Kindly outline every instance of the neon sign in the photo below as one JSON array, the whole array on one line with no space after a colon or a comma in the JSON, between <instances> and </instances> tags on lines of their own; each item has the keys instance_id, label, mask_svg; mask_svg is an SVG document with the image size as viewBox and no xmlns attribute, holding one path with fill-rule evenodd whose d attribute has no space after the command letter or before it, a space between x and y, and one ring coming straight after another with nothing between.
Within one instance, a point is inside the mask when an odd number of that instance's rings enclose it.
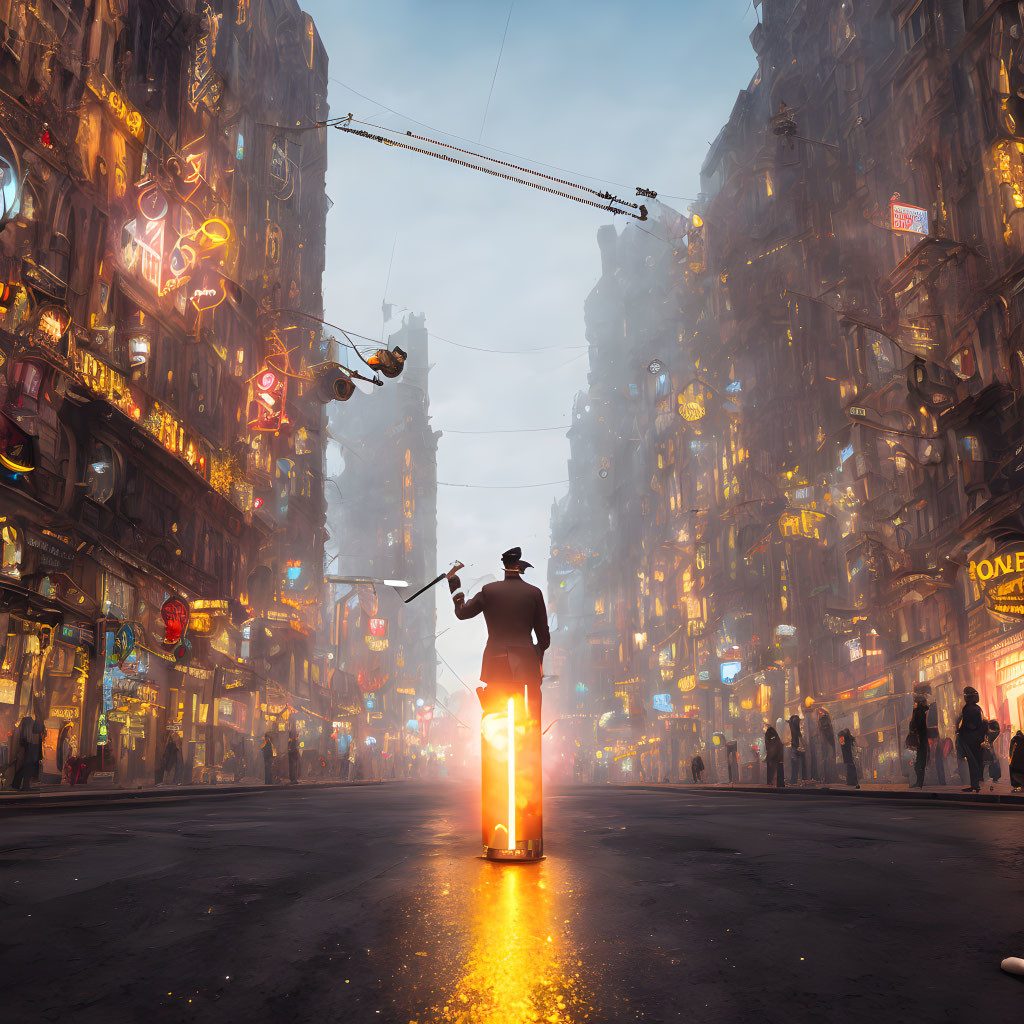
<instances>
[{"instance_id":1,"label":"neon sign","mask_svg":"<svg viewBox=\"0 0 1024 1024\"><path fill-rule=\"evenodd\" d=\"M890 202L891 222L891 229L895 231L903 231L927 235L929 230L928 211L924 208L899 202L900 196L898 192L893 194Z\"/></svg>"}]
</instances>

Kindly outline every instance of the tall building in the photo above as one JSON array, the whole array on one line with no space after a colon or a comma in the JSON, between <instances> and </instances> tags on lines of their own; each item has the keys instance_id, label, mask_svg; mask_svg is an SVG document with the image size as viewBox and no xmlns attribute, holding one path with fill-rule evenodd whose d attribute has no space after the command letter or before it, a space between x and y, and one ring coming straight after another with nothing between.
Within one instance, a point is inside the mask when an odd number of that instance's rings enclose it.
<instances>
[{"instance_id":1,"label":"tall building","mask_svg":"<svg viewBox=\"0 0 1024 1024\"><path fill-rule=\"evenodd\" d=\"M1024 148L1013 50L1023 29L1017 9L997 3L886 2L809 5L790 0L765 0L751 40L759 65L703 163L700 200L689 208L661 251L679 267L669 287L682 324L673 349L654 352L668 370L667 387L648 396L651 433L636 432L649 478L636 480L619 532L634 549L676 553L662 563L632 564L634 601L609 631L624 673L630 640L646 634L648 687L671 667L676 690L641 706L651 718L696 715L707 760L724 774L726 745L736 743L740 771L753 773L765 726L801 717L812 772L820 777L830 756L818 733L819 713L858 736L869 779L908 771L903 745L914 688L930 690L940 737L951 735L963 685L977 686L987 715L1014 730L1024 721L1024 560L1020 442L1022 264L1019 211L1024 205ZM610 753L680 770L672 755L644 753L650 727L618 738ZM563 642L580 647L601 634L589 600ZM625 379L611 366L591 379L589 395ZM629 419L629 401L619 392L610 415L617 425ZM660 617L679 633L649 628ZM656 423L664 400L674 419Z\"/></svg>"},{"instance_id":2,"label":"tall building","mask_svg":"<svg viewBox=\"0 0 1024 1024\"><path fill-rule=\"evenodd\" d=\"M358 416L349 415L350 406L339 407L332 422L331 432L342 448L345 469L333 479L329 526L338 555L336 575L407 581L411 589L401 590L384 585L340 584L336 598L335 637L339 686L346 685L350 705L357 710L343 721L356 742L382 757L400 757L429 745L436 684L436 590L430 590L406 605L403 599L437 575L436 454L440 432L431 428L429 404L429 337L423 314L408 314L387 344L409 355L401 377L361 399Z\"/></svg>"},{"instance_id":3,"label":"tall building","mask_svg":"<svg viewBox=\"0 0 1024 1024\"><path fill-rule=\"evenodd\" d=\"M227 5L152 0L133 4L3 5L0 75L0 148L4 170L0 336L0 646L0 735L25 715L37 715L47 725L44 772L57 776L73 752L124 781L153 777L169 733L180 735L186 765L197 778L214 779L266 729L295 728L306 746L318 748L331 704L314 641L320 625L324 515L322 472L324 415L305 370L325 358L320 326L325 231L325 131L295 129L326 117L327 58L311 19L291 0Z\"/></svg>"}]
</instances>

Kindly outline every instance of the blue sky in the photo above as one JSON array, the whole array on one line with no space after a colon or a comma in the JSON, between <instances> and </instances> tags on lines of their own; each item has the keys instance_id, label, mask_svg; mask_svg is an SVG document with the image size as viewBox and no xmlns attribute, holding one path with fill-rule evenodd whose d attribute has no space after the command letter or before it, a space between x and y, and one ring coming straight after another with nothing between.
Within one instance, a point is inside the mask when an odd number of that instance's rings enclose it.
<instances>
[{"instance_id":1,"label":"blue sky","mask_svg":"<svg viewBox=\"0 0 1024 1024\"><path fill-rule=\"evenodd\" d=\"M640 185L677 198L696 196L700 163L756 65L748 38L757 16L750 0L586 0L516 0L511 11L505 0L305 0L330 56L330 112L430 136L417 122L476 141L524 158L532 166L555 165L624 197ZM326 318L365 335L380 336L382 299L425 315L428 328L439 337L481 348L521 350L555 346L541 355L498 355L465 351L431 338L431 405L435 429L466 430L567 426L573 395L587 385L583 301L600 274L596 230L612 219L609 214L425 157L330 131L327 189L334 204L328 218ZM439 487L439 572L457 557L471 566L464 580L499 572L499 552L517 543L537 568L527 578L544 587L551 503L564 485L517 490ZM527 484L565 479L568 444L561 431L484 435L446 434L440 441L438 477L448 483ZM455 624L447 599L439 601L438 649L470 686L475 686L485 633L482 622ZM340 409L343 422L374 396L358 395ZM447 669L440 669L439 682L450 693L462 689ZM495 67L507 18L508 30L496 78ZM685 198L665 200L685 210ZM350 558L342 571L360 571Z\"/></svg>"}]
</instances>

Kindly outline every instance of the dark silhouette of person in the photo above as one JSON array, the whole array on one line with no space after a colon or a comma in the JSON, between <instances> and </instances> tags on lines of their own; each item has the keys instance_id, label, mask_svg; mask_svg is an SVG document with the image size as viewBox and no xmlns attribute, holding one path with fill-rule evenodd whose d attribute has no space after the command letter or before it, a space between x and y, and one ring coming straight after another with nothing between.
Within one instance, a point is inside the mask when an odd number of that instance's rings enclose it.
<instances>
[{"instance_id":1,"label":"dark silhouette of person","mask_svg":"<svg viewBox=\"0 0 1024 1024\"><path fill-rule=\"evenodd\" d=\"M983 759L982 746L988 735L988 722L984 720L979 706L980 696L975 688L968 686L963 689L964 704L956 724L956 732L961 754L966 760L968 765L970 784L962 790L965 792L980 792Z\"/></svg>"},{"instance_id":2,"label":"dark silhouette of person","mask_svg":"<svg viewBox=\"0 0 1024 1024\"><path fill-rule=\"evenodd\" d=\"M705 767L702 757L698 753L692 758L691 765L691 771L694 783L701 783L702 777Z\"/></svg>"},{"instance_id":3,"label":"dark silhouette of person","mask_svg":"<svg viewBox=\"0 0 1024 1024\"><path fill-rule=\"evenodd\" d=\"M929 705L925 693L917 692L914 695L914 707L910 721L909 738L914 744L913 748L916 752L914 766L916 781L912 783L910 788L923 788L928 754L928 735L927 714Z\"/></svg>"},{"instance_id":4,"label":"dark silhouette of person","mask_svg":"<svg viewBox=\"0 0 1024 1024\"><path fill-rule=\"evenodd\" d=\"M767 785L774 785L778 788L784 788L785 783L784 774L784 749L782 741L776 729L769 725L765 731L765 747L766 755Z\"/></svg>"},{"instance_id":5,"label":"dark silhouette of person","mask_svg":"<svg viewBox=\"0 0 1024 1024\"><path fill-rule=\"evenodd\" d=\"M806 754L803 742L800 717L795 714L790 717L788 724L790 729L792 755L790 784L795 786L798 776L798 769L800 779L805 782L808 780Z\"/></svg>"},{"instance_id":6,"label":"dark silhouette of person","mask_svg":"<svg viewBox=\"0 0 1024 1024\"><path fill-rule=\"evenodd\" d=\"M522 573L532 564L523 560L521 548L516 546L501 555L505 573L503 580L485 585L480 592L467 600L460 591L461 582L456 574L448 578L458 620L467 620L483 613L488 631L488 637L483 656L480 677L485 686L476 689L484 710L497 709L509 696L518 696L525 686L528 713L535 721L540 719L543 654L551 644L543 591L523 580Z\"/></svg>"},{"instance_id":7,"label":"dark silhouette of person","mask_svg":"<svg viewBox=\"0 0 1024 1024\"><path fill-rule=\"evenodd\" d=\"M835 778L836 758L836 739L830 713L824 708L817 708L817 725L822 753L823 769L823 781L826 785L831 783Z\"/></svg>"},{"instance_id":8,"label":"dark silhouette of person","mask_svg":"<svg viewBox=\"0 0 1024 1024\"><path fill-rule=\"evenodd\" d=\"M860 787L855 757L855 753L857 745L856 740L849 728L845 728L840 731L839 736L842 758L845 768L847 786L859 789Z\"/></svg>"},{"instance_id":9,"label":"dark silhouette of person","mask_svg":"<svg viewBox=\"0 0 1024 1024\"><path fill-rule=\"evenodd\" d=\"M1024 787L1024 731L1018 729L1011 740L1009 750L1009 769L1011 786L1014 792L1020 792Z\"/></svg>"}]
</instances>

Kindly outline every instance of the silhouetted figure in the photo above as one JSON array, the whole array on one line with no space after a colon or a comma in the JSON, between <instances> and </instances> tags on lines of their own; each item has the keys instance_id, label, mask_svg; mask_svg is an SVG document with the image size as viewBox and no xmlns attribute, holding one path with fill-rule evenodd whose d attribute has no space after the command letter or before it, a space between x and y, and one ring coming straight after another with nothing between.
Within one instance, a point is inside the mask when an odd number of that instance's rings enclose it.
<instances>
[{"instance_id":1,"label":"silhouetted figure","mask_svg":"<svg viewBox=\"0 0 1024 1024\"><path fill-rule=\"evenodd\" d=\"M964 704L956 724L956 733L959 746L959 752L967 761L970 783L963 792L980 792L983 759L982 746L987 736L988 724L982 715L979 705L980 698L978 692L975 688L968 686L963 689Z\"/></svg>"},{"instance_id":2,"label":"silhouetted figure","mask_svg":"<svg viewBox=\"0 0 1024 1024\"><path fill-rule=\"evenodd\" d=\"M857 742L848 727L840 731L839 738L842 759L846 769L846 784L851 787L859 789L860 788L855 757Z\"/></svg>"},{"instance_id":3,"label":"silhouetted figure","mask_svg":"<svg viewBox=\"0 0 1024 1024\"><path fill-rule=\"evenodd\" d=\"M775 728L770 725L766 727L764 740L766 753L767 785L782 789L785 785L784 758L784 748L782 740Z\"/></svg>"},{"instance_id":4,"label":"silhouetted figure","mask_svg":"<svg viewBox=\"0 0 1024 1024\"><path fill-rule=\"evenodd\" d=\"M485 711L497 706L525 686L529 713L536 721L540 718L542 667L543 654L551 644L544 598L541 590L522 579L522 573L533 566L522 559L521 549L515 546L501 555L505 571L504 580L485 585L479 593L467 600L459 590L461 583L457 575L448 578L458 620L468 620L483 612L488 632L488 637L482 661L480 679L487 686L477 690Z\"/></svg>"},{"instance_id":5,"label":"silhouetted figure","mask_svg":"<svg viewBox=\"0 0 1024 1024\"><path fill-rule=\"evenodd\" d=\"M983 763L988 772L991 783L997 783L1001 777L1001 768L996 745L1001 732L998 720L992 719L987 722L987 736L982 748Z\"/></svg>"},{"instance_id":6,"label":"silhouetted figure","mask_svg":"<svg viewBox=\"0 0 1024 1024\"><path fill-rule=\"evenodd\" d=\"M1010 782L1014 792L1020 792L1024 787L1024 731L1018 729L1011 740L1009 748L1009 766Z\"/></svg>"},{"instance_id":7,"label":"silhouetted figure","mask_svg":"<svg viewBox=\"0 0 1024 1024\"><path fill-rule=\"evenodd\" d=\"M941 738L939 730L939 711L937 702L933 702L928 706L927 717L929 748L930 754L935 765L938 784L942 786L946 785L945 764L945 751L948 741ZM924 692L931 694L930 686Z\"/></svg>"},{"instance_id":8,"label":"silhouetted figure","mask_svg":"<svg viewBox=\"0 0 1024 1024\"><path fill-rule=\"evenodd\" d=\"M817 708L817 725L822 754L823 768L822 780L826 785L834 781L836 762L836 739L832 722L829 712L824 708Z\"/></svg>"},{"instance_id":9,"label":"silhouetted figure","mask_svg":"<svg viewBox=\"0 0 1024 1024\"><path fill-rule=\"evenodd\" d=\"M272 765L275 752L270 732L265 732L261 748L264 764L265 785L272 785Z\"/></svg>"},{"instance_id":10,"label":"silhouetted figure","mask_svg":"<svg viewBox=\"0 0 1024 1024\"><path fill-rule=\"evenodd\" d=\"M801 781L808 781L806 754L803 742L800 719L798 715L794 714L789 718L790 738L790 744L792 752L790 785L796 784L799 767Z\"/></svg>"},{"instance_id":11,"label":"silhouetted figure","mask_svg":"<svg viewBox=\"0 0 1024 1024\"><path fill-rule=\"evenodd\" d=\"M691 771L694 783L701 783L702 777L705 767L703 760L700 754L696 754L691 761Z\"/></svg>"},{"instance_id":12,"label":"silhouetted figure","mask_svg":"<svg viewBox=\"0 0 1024 1024\"><path fill-rule=\"evenodd\" d=\"M926 696L922 693L914 693L914 709L912 713L908 737L908 742L916 752L914 766L916 781L912 783L910 788L923 788L928 754L928 733L927 718L928 704Z\"/></svg>"},{"instance_id":13,"label":"silhouetted figure","mask_svg":"<svg viewBox=\"0 0 1024 1024\"><path fill-rule=\"evenodd\" d=\"M287 748L289 768L289 779L291 784L298 784L300 750L296 732L292 731L289 737Z\"/></svg>"},{"instance_id":14,"label":"silhouetted figure","mask_svg":"<svg viewBox=\"0 0 1024 1024\"><path fill-rule=\"evenodd\" d=\"M726 742L726 747L728 778L730 784L739 780L738 744L736 740Z\"/></svg>"}]
</instances>

